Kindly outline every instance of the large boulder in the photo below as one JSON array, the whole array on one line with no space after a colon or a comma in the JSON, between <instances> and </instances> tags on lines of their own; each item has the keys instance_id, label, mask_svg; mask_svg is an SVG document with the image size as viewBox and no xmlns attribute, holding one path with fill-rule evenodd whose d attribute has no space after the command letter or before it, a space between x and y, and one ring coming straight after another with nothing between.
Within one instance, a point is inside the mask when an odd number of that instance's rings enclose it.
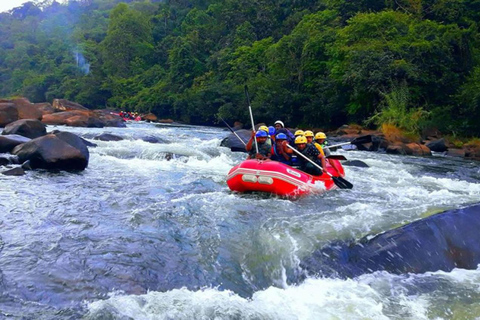
<instances>
[{"instance_id":1,"label":"large boulder","mask_svg":"<svg viewBox=\"0 0 480 320\"><path fill-rule=\"evenodd\" d=\"M49 125L64 125L78 127L95 127L100 128L105 126L116 127L126 127L124 120L119 116L103 110L69 110L71 111L58 112L51 114L45 114L42 119L42 122Z\"/></svg>"},{"instance_id":2,"label":"large boulder","mask_svg":"<svg viewBox=\"0 0 480 320\"><path fill-rule=\"evenodd\" d=\"M125 120L117 114L114 113L108 110L95 110L94 113L97 118L101 121L103 122L105 127L126 127Z\"/></svg>"},{"instance_id":3,"label":"large boulder","mask_svg":"<svg viewBox=\"0 0 480 320\"><path fill-rule=\"evenodd\" d=\"M88 146L87 141L86 141L82 138L72 133L68 132L58 131L56 131L51 134L53 134L58 138L67 143L73 147L79 150L80 150L87 160L88 162L89 158L89 151L87 147Z\"/></svg>"},{"instance_id":4,"label":"large boulder","mask_svg":"<svg viewBox=\"0 0 480 320\"><path fill-rule=\"evenodd\" d=\"M408 143L410 144L406 144L405 147L407 155L420 156L431 156L432 154L430 149L425 145L418 143Z\"/></svg>"},{"instance_id":5,"label":"large boulder","mask_svg":"<svg viewBox=\"0 0 480 320\"><path fill-rule=\"evenodd\" d=\"M155 114L151 113L149 113L147 114L142 116L142 119L146 121L152 122L156 122L158 119L158 118Z\"/></svg>"},{"instance_id":6,"label":"large boulder","mask_svg":"<svg viewBox=\"0 0 480 320\"><path fill-rule=\"evenodd\" d=\"M54 108L56 112L60 112L74 110L89 110L89 109L77 103L64 99L54 99L53 102L53 108Z\"/></svg>"},{"instance_id":7,"label":"large boulder","mask_svg":"<svg viewBox=\"0 0 480 320\"><path fill-rule=\"evenodd\" d=\"M26 98L16 98L18 99L13 99L12 102L16 107L18 111L19 120L20 119L32 119L41 120L43 115L42 111L38 108Z\"/></svg>"},{"instance_id":8,"label":"large boulder","mask_svg":"<svg viewBox=\"0 0 480 320\"><path fill-rule=\"evenodd\" d=\"M74 110L72 111L58 112L51 114L45 114L42 119L42 122L48 125L66 125L68 119L77 116L83 116L88 117L90 113L90 111L80 110Z\"/></svg>"},{"instance_id":9,"label":"large boulder","mask_svg":"<svg viewBox=\"0 0 480 320\"><path fill-rule=\"evenodd\" d=\"M50 114L51 114L55 112L55 110L51 104L47 102L43 102L45 103L35 103L34 106L37 109L43 114L41 115Z\"/></svg>"},{"instance_id":10,"label":"large boulder","mask_svg":"<svg viewBox=\"0 0 480 320\"><path fill-rule=\"evenodd\" d=\"M437 152L444 152L448 150L445 139L441 138L441 139L431 141L427 143L426 142L426 146L432 151Z\"/></svg>"},{"instance_id":11,"label":"large boulder","mask_svg":"<svg viewBox=\"0 0 480 320\"><path fill-rule=\"evenodd\" d=\"M4 127L10 123L15 121L19 119L18 111L14 104L8 101L4 100L1 100L4 102L0 102L0 127Z\"/></svg>"},{"instance_id":12,"label":"large boulder","mask_svg":"<svg viewBox=\"0 0 480 320\"><path fill-rule=\"evenodd\" d=\"M32 139L19 135L15 134L11 134L9 135L0 135L0 153L4 153L11 152L16 146L27 142L31 140Z\"/></svg>"},{"instance_id":13,"label":"large boulder","mask_svg":"<svg viewBox=\"0 0 480 320\"><path fill-rule=\"evenodd\" d=\"M65 120L65 124L68 126L77 127L90 127L103 128L104 126L104 122L99 119L98 118L86 115L78 115L69 118Z\"/></svg>"},{"instance_id":14,"label":"large boulder","mask_svg":"<svg viewBox=\"0 0 480 320\"><path fill-rule=\"evenodd\" d=\"M246 151L244 143L247 143L251 137L252 133L250 130L241 129L236 131L235 130L235 134L231 133L225 138L222 141L220 145L224 147L227 147L231 149L231 151L238 152L246 152ZM242 139L243 143L239 140Z\"/></svg>"},{"instance_id":15,"label":"large boulder","mask_svg":"<svg viewBox=\"0 0 480 320\"><path fill-rule=\"evenodd\" d=\"M362 274L378 271L385 271L396 274L413 273L424 273L430 271L450 271L454 268L476 269L480 261L480 232L480 204L469 207L440 213L373 237L366 237L357 242L344 242L332 243L315 251L313 255L303 260L301 266L311 274L319 274L325 276L356 277Z\"/></svg>"},{"instance_id":16,"label":"large boulder","mask_svg":"<svg viewBox=\"0 0 480 320\"><path fill-rule=\"evenodd\" d=\"M6 126L1 134L3 135L17 134L31 139L46 135L46 127L43 123L38 120L30 119L21 119L23 120L18 120L11 123Z\"/></svg>"},{"instance_id":17,"label":"large boulder","mask_svg":"<svg viewBox=\"0 0 480 320\"><path fill-rule=\"evenodd\" d=\"M18 146L13 149L12 153L18 156L20 162L30 161L30 167L33 169L39 168L65 170L69 171L74 170L84 170L88 165L89 154L87 149L77 145L81 139L77 136L78 140L70 135L65 136L56 136L59 134L47 134L49 135L34 139L24 144Z\"/></svg>"}]
</instances>

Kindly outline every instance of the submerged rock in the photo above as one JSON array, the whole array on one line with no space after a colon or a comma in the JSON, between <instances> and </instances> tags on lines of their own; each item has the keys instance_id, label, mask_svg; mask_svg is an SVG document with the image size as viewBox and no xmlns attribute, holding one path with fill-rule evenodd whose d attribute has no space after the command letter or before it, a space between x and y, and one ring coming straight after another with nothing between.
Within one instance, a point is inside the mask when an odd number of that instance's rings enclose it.
<instances>
[{"instance_id":1,"label":"submerged rock","mask_svg":"<svg viewBox=\"0 0 480 320\"><path fill-rule=\"evenodd\" d=\"M20 176L25 174L25 173L24 169L20 167L15 167L17 168L14 168L1 172L3 175L14 176Z\"/></svg>"},{"instance_id":2,"label":"submerged rock","mask_svg":"<svg viewBox=\"0 0 480 320\"><path fill-rule=\"evenodd\" d=\"M125 140L121 137L113 134L108 133L104 133L100 135L95 137L94 140L107 141L120 141Z\"/></svg>"},{"instance_id":3,"label":"submerged rock","mask_svg":"<svg viewBox=\"0 0 480 320\"><path fill-rule=\"evenodd\" d=\"M333 243L315 251L312 256L304 260L300 266L310 274L319 274L325 276L356 277L362 274L378 271L387 271L394 274L413 273L424 273L430 271L450 271L454 268L476 269L480 261L480 235L478 231L480 227L480 204L470 207L437 214L376 236L372 239L364 238L357 242L348 243L344 242Z\"/></svg>"}]
</instances>

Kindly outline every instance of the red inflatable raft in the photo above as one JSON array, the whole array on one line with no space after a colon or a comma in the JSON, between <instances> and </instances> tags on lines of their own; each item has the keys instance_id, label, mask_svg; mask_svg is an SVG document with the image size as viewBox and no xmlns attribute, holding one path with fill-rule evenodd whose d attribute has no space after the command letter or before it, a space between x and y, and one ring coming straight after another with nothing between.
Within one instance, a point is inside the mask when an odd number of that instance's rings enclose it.
<instances>
[{"instance_id":1,"label":"red inflatable raft","mask_svg":"<svg viewBox=\"0 0 480 320\"><path fill-rule=\"evenodd\" d=\"M246 160L231 169L227 177L227 184L232 191L241 192L265 192L281 196L294 197L312 193L322 193L326 191L337 187L332 179L328 174L324 173L320 176L313 176L290 166L274 161ZM330 160L332 165L327 162L327 170L332 176L340 177L344 177L344 170L341 164L338 160Z\"/></svg>"}]
</instances>

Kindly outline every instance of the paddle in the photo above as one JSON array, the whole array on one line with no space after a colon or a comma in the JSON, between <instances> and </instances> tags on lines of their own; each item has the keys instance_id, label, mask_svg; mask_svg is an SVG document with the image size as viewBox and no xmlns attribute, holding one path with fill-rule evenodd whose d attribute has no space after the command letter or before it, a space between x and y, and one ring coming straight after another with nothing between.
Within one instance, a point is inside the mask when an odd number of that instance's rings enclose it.
<instances>
[{"instance_id":1,"label":"paddle","mask_svg":"<svg viewBox=\"0 0 480 320\"><path fill-rule=\"evenodd\" d=\"M322 147L325 149L333 148L338 147L345 145L349 145L352 144L354 145L359 144L363 144L372 142L372 136L370 135L364 135L366 136L361 136L356 138L349 142L342 143L334 145Z\"/></svg>"},{"instance_id":2,"label":"paddle","mask_svg":"<svg viewBox=\"0 0 480 320\"><path fill-rule=\"evenodd\" d=\"M245 147L246 145L246 144L240 137L228 124L223 118L219 117L225 124L232 133L242 142Z\"/></svg>"},{"instance_id":3,"label":"paddle","mask_svg":"<svg viewBox=\"0 0 480 320\"><path fill-rule=\"evenodd\" d=\"M321 170L332 178L333 182L341 189L351 189L353 188L353 184L352 184L346 180L340 177L336 177L332 175L327 171L325 170L313 161L291 146L287 144L286 146L305 159Z\"/></svg>"},{"instance_id":4,"label":"paddle","mask_svg":"<svg viewBox=\"0 0 480 320\"><path fill-rule=\"evenodd\" d=\"M325 157L328 159L341 160L347 160L347 158L345 156L341 155L330 155Z\"/></svg>"},{"instance_id":5,"label":"paddle","mask_svg":"<svg viewBox=\"0 0 480 320\"><path fill-rule=\"evenodd\" d=\"M250 102L248 91L248 88L246 84L245 87L245 94L247 99L250 116L252 125L252 130L256 131L255 130L255 126L254 122L253 115ZM257 155L259 153L257 140L255 136L254 138L254 139L256 150Z\"/></svg>"}]
</instances>

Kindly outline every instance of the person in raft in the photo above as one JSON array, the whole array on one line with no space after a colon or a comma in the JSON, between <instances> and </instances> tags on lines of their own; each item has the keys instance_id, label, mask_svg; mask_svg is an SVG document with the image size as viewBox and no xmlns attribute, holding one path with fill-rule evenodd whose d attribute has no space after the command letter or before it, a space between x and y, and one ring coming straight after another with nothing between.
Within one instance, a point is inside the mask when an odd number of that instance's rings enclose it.
<instances>
[{"instance_id":1,"label":"person in raft","mask_svg":"<svg viewBox=\"0 0 480 320\"><path fill-rule=\"evenodd\" d=\"M252 135L247 144L245 148L249 153L247 159L256 159L263 160L270 159L271 155L271 144L267 143L268 136L267 132L261 130L257 131L259 132L252 131ZM258 153L256 152L256 148L254 144L254 139L256 139L258 146Z\"/></svg>"},{"instance_id":2,"label":"person in raft","mask_svg":"<svg viewBox=\"0 0 480 320\"><path fill-rule=\"evenodd\" d=\"M326 170L326 163L325 158L318 150L315 146L311 144L307 144L307 140L305 136L299 136L295 137L295 146L297 150L307 158L311 160L319 166L325 170ZM298 156L297 158L299 162L301 170L309 174L314 175L322 175L322 170L308 161L302 156ZM291 154L293 151L286 147L284 151Z\"/></svg>"},{"instance_id":3,"label":"person in raft","mask_svg":"<svg viewBox=\"0 0 480 320\"><path fill-rule=\"evenodd\" d=\"M282 121L278 120L274 122L275 131L275 135L279 134L280 133L284 133L287 137L287 141L291 144L293 144L295 138L291 131L287 129Z\"/></svg>"},{"instance_id":4,"label":"person in raft","mask_svg":"<svg viewBox=\"0 0 480 320\"><path fill-rule=\"evenodd\" d=\"M272 145L272 149L271 154L272 152L271 160L277 161L288 165L291 165L291 155L285 152L284 150L287 149L286 145L288 144L287 137L284 133L280 133L276 135L276 136L274 144Z\"/></svg>"},{"instance_id":5,"label":"person in raft","mask_svg":"<svg viewBox=\"0 0 480 320\"><path fill-rule=\"evenodd\" d=\"M331 153L329 149L325 149L323 148L327 145L326 140L327 137L325 133L321 132L317 132L315 135L315 140L314 144L317 149L325 156L329 156Z\"/></svg>"}]
</instances>

